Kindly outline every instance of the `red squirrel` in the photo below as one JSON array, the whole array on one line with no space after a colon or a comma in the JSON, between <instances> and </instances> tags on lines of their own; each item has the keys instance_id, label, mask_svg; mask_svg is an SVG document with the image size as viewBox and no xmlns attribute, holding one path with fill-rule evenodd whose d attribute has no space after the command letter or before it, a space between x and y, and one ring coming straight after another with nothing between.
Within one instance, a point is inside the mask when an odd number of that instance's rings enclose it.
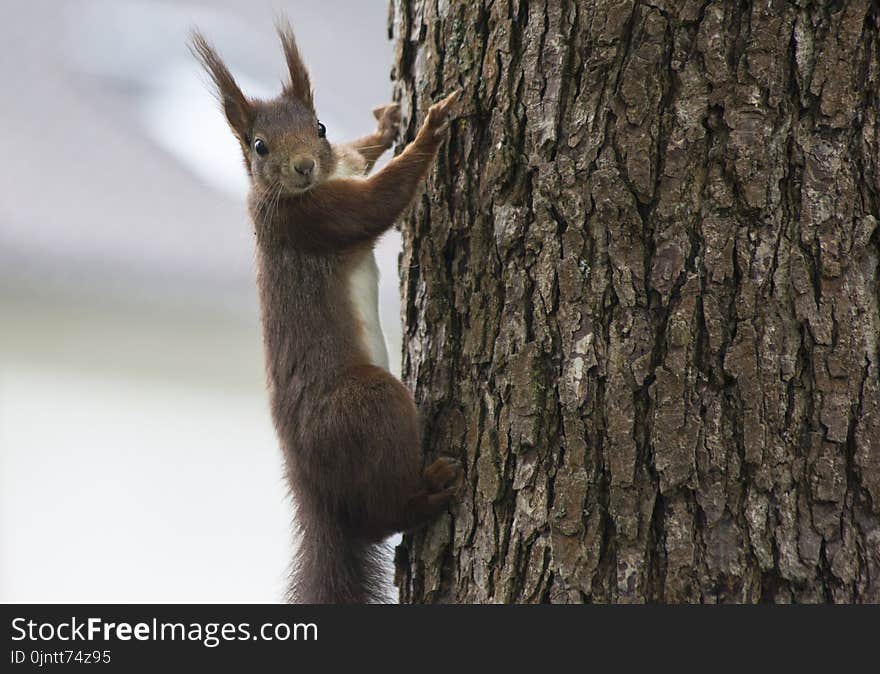
<instances>
[{"instance_id":1,"label":"red squirrel","mask_svg":"<svg viewBox=\"0 0 880 674\"><path fill-rule=\"evenodd\" d=\"M376 161L394 142L401 119L397 104L376 108L377 131L347 144L331 144L315 110L310 79L289 24L277 26L290 75L278 97L269 101L246 98L213 47L196 31L191 38L191 48L210 76L231 130L239 142L250 181L248 207L256 235L257 278L272 417L284 454L287 478L295 504L300 541L289 599L299 603L365 603L386 601L382 541L389 535L419 527L445 510L454 496L461 469L458 460L443 456L423 469L419 420L412 394L387 369L384 341L377 331L374 243L409 206L439 149L460 90L431 106L414 141L378 172L366 176ZM357 283L366 281L374 307L359 308Z\"/></svg>"}]
</instances>

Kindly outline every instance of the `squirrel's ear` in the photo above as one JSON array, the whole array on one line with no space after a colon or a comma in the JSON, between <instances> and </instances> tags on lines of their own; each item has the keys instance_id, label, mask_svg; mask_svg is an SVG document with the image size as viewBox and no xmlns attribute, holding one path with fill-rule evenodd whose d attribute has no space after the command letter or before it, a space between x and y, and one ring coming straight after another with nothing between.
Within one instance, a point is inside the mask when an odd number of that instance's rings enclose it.
<instances>
[{"instance_id":1,"label":"squirrel's ear","mask_svg":"<svg viewBox=\"0 0 880 674\"><path fill-rule=\"evenodd\" d=\"M291 80L283 86L283 95L300 100L313 109L313 94L309 74L300 56L292 28L287 21L278 21L277 29L284 51Z\"/></svg>"},{"instance_id":2,"label":"squirrel's ear","mask_svg":"<svg viewBox=\"0 0 880 674\"><path fill-rule=\"evenodd\" d=\"M242 145L247 148L250 144L250 136L254 115L254 109L251 103L244 95L234 80L230 72L213 48L199 32L193 31L190 37L189 49L202 64L211 77L215 88L215 92L221 102L225 115L230 126Z\"/></svg>"}]
</instances>

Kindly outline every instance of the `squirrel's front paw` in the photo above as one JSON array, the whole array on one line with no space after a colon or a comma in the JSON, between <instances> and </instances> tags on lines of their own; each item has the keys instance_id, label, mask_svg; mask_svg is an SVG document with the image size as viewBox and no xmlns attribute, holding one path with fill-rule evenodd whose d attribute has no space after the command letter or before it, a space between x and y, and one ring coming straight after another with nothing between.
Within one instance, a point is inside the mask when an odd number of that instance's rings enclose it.
<instances>
[{"instance_id":1,"label":"squirrel's front paw","mask_svg":"<svg viewBox=\"0 0 880 674\"><path fill-rule=\"evenodd\" d=\"M397 103L392 103L377 107L373 110L373 114L378 122L377 129L385 143L390 146L397 137L401 122L400 107Z\"/></svg>"},{"instance_id":2,"label":"squirrel's front paw","mask_svg":"<svg viewBox=\"0 0 880 674\"><path fill-rule=\"evenodd\" d=\"M427 114L425 122L425 126L431 129L435 137L441 137L446 131L451 120L452 111L462 92L458 89L430 107Z\"/></svg>"}]
</instances>

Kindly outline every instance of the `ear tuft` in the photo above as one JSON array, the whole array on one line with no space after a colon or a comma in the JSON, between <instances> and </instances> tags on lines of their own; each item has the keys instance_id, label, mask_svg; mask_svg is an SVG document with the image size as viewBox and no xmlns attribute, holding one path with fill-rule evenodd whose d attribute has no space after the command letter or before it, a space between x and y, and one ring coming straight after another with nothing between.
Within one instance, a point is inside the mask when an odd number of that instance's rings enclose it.
<instances>
[{"instance_id":1,"label":"ear tuft","mask_svg":"<svg viewBox=\"0 0 880 674\"><path fill-rule=\"evenodd\" d=\"M230 71L220 58L215 50L200 32L193 30L190 35L189 46L190 51L201 63L211 77L216 95L221 103L228 122L234 133L245 148L249 144L249 136L254 114L253 105L244 95L236 83Z\"/></svg>"},{"instance_id":2,"label":"ear tuft","mask_svg":"<svg viewBox=\"0 0 880 674\"><path fill-rule=\"evenodd\" d=\"M284 51L287 63L290 79L289 83L284 84L283 95L300 100L314 110L313 95L309 74L301 58L292 28L287 20L279 20L276 26Z\"/></svg>"}]
</instances>

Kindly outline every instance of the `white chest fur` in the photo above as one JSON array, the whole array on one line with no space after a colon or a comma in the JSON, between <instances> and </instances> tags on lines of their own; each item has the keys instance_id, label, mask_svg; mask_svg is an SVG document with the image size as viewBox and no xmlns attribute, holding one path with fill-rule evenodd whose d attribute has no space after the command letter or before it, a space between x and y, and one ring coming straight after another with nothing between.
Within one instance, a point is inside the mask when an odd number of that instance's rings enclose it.
<instances>
[{"instance_id":1,"label":"white chest fur","mask_svg":"<svg viewBox=\"0 0 880 674\"><path fill-rule=\"evenodd\" d=\"M378 302L378 292L379 272L374 253L371 249L361 259L353 269L349 278L349 295L356 312L364 342L364 346L373 364L388 370L389 366L387 348L379 319ZM345 157L341 157L330 179L362 176L363 165L355 165L348 162Z\"/></svg>"},{"instance_id":2,"label":"white chest fur","mask_svg":"<svg viewBox=\"0 0 880 674\"><path fill-rule=\"evenodd\" d=\"M349 293L360 322L365 346L372 363L385 369L389 370L388 355L384 337L379 319L378 302L378 291L379 271L372 249L364 255L352 272L349 278Z\"/></svg>"}]
</instances>

